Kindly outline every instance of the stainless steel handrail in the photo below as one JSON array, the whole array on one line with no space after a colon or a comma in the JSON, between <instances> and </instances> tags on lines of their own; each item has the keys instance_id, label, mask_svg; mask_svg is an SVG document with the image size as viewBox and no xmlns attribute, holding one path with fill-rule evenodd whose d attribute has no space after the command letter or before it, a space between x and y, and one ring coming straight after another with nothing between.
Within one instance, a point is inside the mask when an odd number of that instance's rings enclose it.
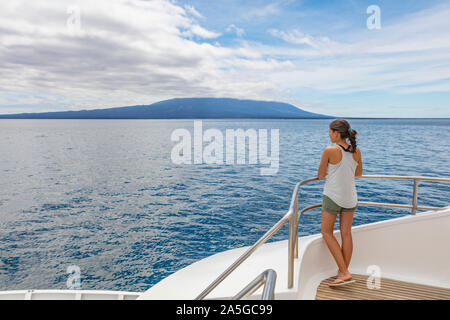
<instances>
[{"instance_id":1,"label":"stainless steel handrail","mask_svg":"<svg viewBox=\"0 0 450 320\"><path fill-rule=\"evenodd\" d=\"M233 271L253 253L258 248L268 240L286 224L289 222L288 253L288 288L293 288L294 268L294 259L298 257L298 225L299 221L298 200L298 193L301 186L313 182L325 180L316 177L298 182L293 191L291 198L290 206L288 212L254 244L249 248L229 267L218 277L203 291L194 300L199 300L204 298L208 294L216 287ZM413 189L413 198L412 205L369 202L358 202L358 205L394 207L412 209L411 214L415 215L417 210L439 210L443 208L435 207L426 207L417 205L418 191L418 181L431 181L450 182L450 178L414 176L369 175L355 176L355 178L362 179L389 179L414 180ZM301 211L300 215L312 209L321 207L321 203L306 208Z\"/></svg>"},{"instance_id":2,"label":"stainless steel handrail","mask_svg":"<svg viewBox=\"0 0 450 320\"><path fill-rule=\"evenodd\" d=\"M413 180L413 198L412 205L402 204L384 203L372 202L358 201L358 206L373 206L394 207L399 208L412 209L410 214L415 215L417 210L438 210L443 209L439 207L419 206L417 205L418 195L418 182L422 180L423 181L431 181L446 182L450 182L450 178L436 177L410 176L401 176L379 175L364 175L362 176L355 176L355 178L362 179L360 178L373 179L388 179L409 180ZM299 213L301 214L310 210L321 206L321 204L317 204L304 209ZM301 182L301 185L320 180L317 178L312 178Z\"/></svg>"},{"instance_id":3,"label":"stainless steel handrail","mask_svg":"<svg viewBox=\"0 0 450 320\"><path fill-rule=\"evenodd\" d=\"M295 236L298 234L294 231L298 228L298 191L301 183L297 183L292 195L289 210L282 218L248 249L231 265L220 275L204 290L194 299L199 300L204 298L208 294L215 288L234 270L244 261L257 249L279 230L288 222L290 222L289 241L289 255L288 253L289 264L288 269L289 275L293 275L294 259L294 245L296 245ZM293 278L288 281L293 281Z\"/></svg>"},{"instance_id":4,"label":"stainless steel handrail","mask_svg":"<svg viewBox=\"0 0 450 320\"><path fill-rule=\"evenodd\" d=\"M403 205L383 203L369 202L358 202L358 205L379 206L383 206L403 208L407 208L412 209L411 214L415 216L417 209L422 210L438 210L443 208L431 207L420 207L417 205L418 199L418 185L419 181L431 181L446 182L450 182L450 178L438 177L411 176L400 176L378 175L365 175L361 176L354 177L357 178L382 179L413 180L413 194L412 205Z\"/></svg>"},{"instance_id":5,"label":"stainless steel handrail","mask_svg":"<svg viewBox=\"0 0 450 320\"><path fill-rule=\"evenodd\" d=\"M251 295L257 290L264 284L263 293L262 291L261 300L274 300L274 296L276 280L276 272L272 269L267 269L259 275L253 280L237 294L231 300L237 300L244 299Z\"/></svg>"}]
</instances>

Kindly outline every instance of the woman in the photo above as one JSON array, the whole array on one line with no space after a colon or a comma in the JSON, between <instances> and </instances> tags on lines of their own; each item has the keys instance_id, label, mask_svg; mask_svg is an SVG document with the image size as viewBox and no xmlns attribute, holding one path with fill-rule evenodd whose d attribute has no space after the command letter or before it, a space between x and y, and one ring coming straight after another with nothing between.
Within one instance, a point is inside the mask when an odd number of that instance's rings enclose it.
<instances>
[{"instance_id":1,"label":"woman","mask_svg":"<svg viewBox=\"0 0 450 320\"><path fill-rule=\"evenodd\" d=\"M339 269L336 280L330 283L331 286L336 286L354 282L348 268L352 256L353 246L351 231L353 218L354 213L357 207L357 194L355 185L354 176L362 176L362 166L361 153L359 149L356 145L356 138L357 132L351 128L349 123L343 119L336 119L329 124L329 136L332 143L336 143L336 145L327 147L324 149L318 171L318 179L326 179L323 191L322 200L321 232L326 243ZM333 233L335 220L340 213L340 231L342 243L342 247L340 246Z\"/></svg>"}]
</instances>

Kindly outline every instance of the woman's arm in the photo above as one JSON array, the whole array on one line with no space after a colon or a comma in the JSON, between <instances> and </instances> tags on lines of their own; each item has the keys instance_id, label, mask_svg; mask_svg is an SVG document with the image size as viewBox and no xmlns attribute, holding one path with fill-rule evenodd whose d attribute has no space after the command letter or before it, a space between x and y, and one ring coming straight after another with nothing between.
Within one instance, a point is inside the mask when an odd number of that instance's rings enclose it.
<instances>
[{"instance_id":1,"label":"woman's arm","mask_svg":"<svg viewBox=\"0 0 450 320\"><path fill-rule=\"evenodd\" d=\"M327 168L329 160L330 150L330 148L328 147L324 149L320 163L318 170L317 178L320 180L324 179L327 174Z\"/></svg>"},{"instance_id":2,"label":"woman's arm","mask_svg":"<svg viewBox=\"0 0 450 320\"><path fill-rule=\"evenodd\" d=\"M359 148L356 148L356 152L358 156L358 165L355 171L355 176L361 176L363 171L362 160L362 158L361 153Z\"/></svg>"}]
</instances>

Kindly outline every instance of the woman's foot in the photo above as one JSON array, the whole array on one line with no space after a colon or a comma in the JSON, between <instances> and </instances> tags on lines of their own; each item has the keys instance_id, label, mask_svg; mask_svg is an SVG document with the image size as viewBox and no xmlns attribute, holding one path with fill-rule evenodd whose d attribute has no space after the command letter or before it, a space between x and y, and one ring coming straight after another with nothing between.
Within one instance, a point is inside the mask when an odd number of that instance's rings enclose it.
<instances>
[{"instance_id":1,"label":"woman's foot","mask_svg":"<svg viewBox=\"0 0 450 320\"><path fill-rule=\"evenodd\" d=\"M346 272L340 272L339 270L338 275L334 281L329 283L328 285L333 287L336 286L346 285L347 284L356 282L354 281L356 280L352 280L352 276L348 271Z\"/></svg>"},{"instance_id":2,"label":"woman's foot","mask_svg":"<svg viewBox=\"0 0 450 320\"><path fill-rule=\"evenodd\" d=\"M338 271L338 274L335 280L335 281L332 282L332 284L339 283L343 281L345 282L348 281L352 280L352 276L350 272L344 272Z\"/></svg>"}]
</instances>

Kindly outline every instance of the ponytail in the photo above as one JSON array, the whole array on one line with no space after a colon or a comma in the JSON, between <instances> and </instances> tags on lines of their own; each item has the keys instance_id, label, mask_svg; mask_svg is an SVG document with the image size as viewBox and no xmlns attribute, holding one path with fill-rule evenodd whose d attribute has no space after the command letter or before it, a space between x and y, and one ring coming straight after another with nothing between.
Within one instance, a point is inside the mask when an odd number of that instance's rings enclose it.
<instances>
[{"instance_id":1,"label":"ponytail","mask_svg":"<svg viewBox=\"0 0 450 320\"><path fill-rule=\"evenodd\" d=\"M356 143L356 139L357 131L352 128L349 128L348 133L348 139L350 140L351 148L350 147L350 152L355 153L356 151L357 144Z\"/></svg>"}]
</instances>

